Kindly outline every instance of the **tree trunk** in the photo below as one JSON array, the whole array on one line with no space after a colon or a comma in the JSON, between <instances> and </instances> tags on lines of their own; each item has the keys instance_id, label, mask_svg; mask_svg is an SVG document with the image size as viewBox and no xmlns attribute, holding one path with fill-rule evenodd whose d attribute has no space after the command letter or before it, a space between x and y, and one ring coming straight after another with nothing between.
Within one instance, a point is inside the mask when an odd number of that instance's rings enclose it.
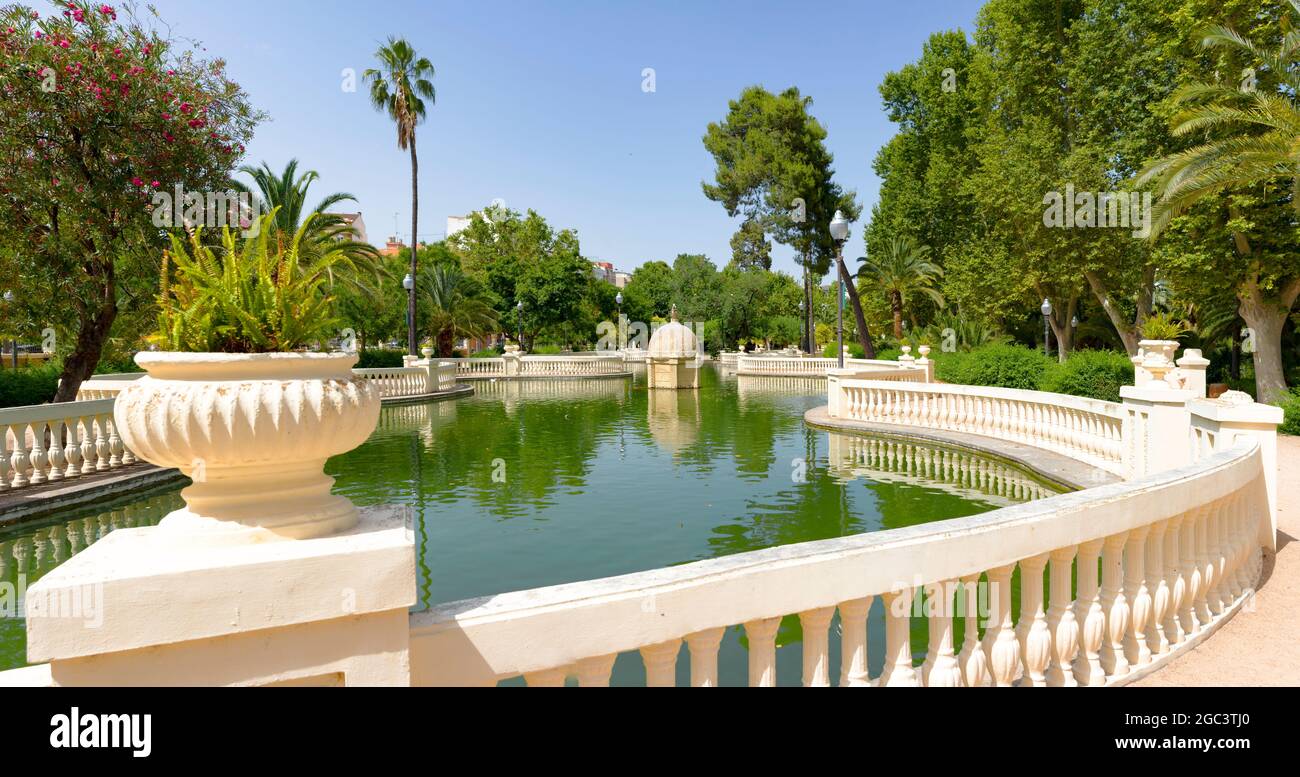
<instances>
[{"instance_id":1,"label":"tree trunk","mask_svg":"<svg viewBox=\"0 0 1300 777\"><path fill-rule=\"evenodd\" d=\"M846 287L851 302L857 325L859 340L863 348L865 358L875 360L876 356L857 290L852 278L849 273L841 255L837 255L836 260L841 278Z\"/></svg>"},{"instance_id":2,"label":"tree trunk","mask_svg":"<svg viewBox=\"0 0 1300 777\"><path fill-rule=\"evenodd\" d=\"M1089 271L1084 274L1091 289L1121 340L1128 354L1132 356L1137 354L1140 337L1135 326L1126 321L1121 311L1114 303L1104 283L1096 273ZM1139 292L1138 323L1144 321L1149 310L1149 305L1144 306L1141 301L1145 294Z\"/></svg>"},{"instance_id":3,"label":"tree trunk","mask_svg":"<svg viewBox=\"0 0 1300 777\"><path fill-rule=\"evenodd\" d=\"M454 341L454 334L452 328L446 328L437 334L436 338L439 357L447 358L452 357Z\"/></svg>"},{"instance_id":4,"label":"tree trunk","mask_svg":"<svg viewBox=\"0 0 1300 777\"><path fill-rule=\"evenodd\" d=\"M107 340L117 313L115 282L112 265L103 268L106 276L100 290L101 294L98 307L95 311L81 317L73 350L64 360L59 384L53 402L74 402L81 383L94 373L102 354L103 347Z\"/></svg>"},{"instance_id":5,"label":"tree trunk","mask_svg":"<svg viewBox=\"0 0 1300 777\"><path fill-rule=\"evenodd\" d=\"M890 301L893 320L893 331L895 339L902 341L903 336L902 321L903 319L901 294L896 290L890 292Z\"/></svg>"},{"instance_id":6,"label":"tree trunk","mask_svg":"<svg viewBox=\"0 0 1300 777\"><path fill-rule=\"evenodd\" d=\"M1276 298L1266 297L1260 290L1257 277L1252 277L1238 291L1240 315L1253 335L1256 394L1257 401L1277 405L1288 391L1282 363L1281 338L1284 325L1296 296L1296 290L1300 287L1294 279L1286 285Z\"/></svg>"},{"instance_id":7,"label":"tree trunk","mask_svg":"<svg viewBox=\"0 0 1300 777\"><path fill-rule=\"evenodd\" d=\"M419 243L418 238L418 162L415 133L411 132L410 144L411 165L412 173L412 226L411 235L412 239L409 270L412 280L418 278L417 256ZM414 319L416 307L416 284L412 282L412 287L408 292L408 353L413 356L418 354L416 328Z\"/></svg>"}]
</instances>

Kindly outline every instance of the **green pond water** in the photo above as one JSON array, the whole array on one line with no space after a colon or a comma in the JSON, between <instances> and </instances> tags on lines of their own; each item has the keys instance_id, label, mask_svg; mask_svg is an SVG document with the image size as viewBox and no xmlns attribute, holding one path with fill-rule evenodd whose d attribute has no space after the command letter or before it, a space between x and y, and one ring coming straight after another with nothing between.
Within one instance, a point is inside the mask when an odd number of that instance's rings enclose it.
<instances>
[{"instance_id":1,"label":"green pond water","mask_svg":"<svg viewBox=\"0 0 1300 777\"><path fill-rule=\"evenodd\" d=\"M413 507L421 608L447 601L639 571L785 544L837 537L970 515L1055 493L1021 469L959 450L809 429L801 420L805 410L826 403L824 380L735 376L707 366L697 392L648 392L641 372L632 379L475 382L476 395L456 400L384 408L377 430L362 447L331 460L326 470L337 478L336 490L360 505L395 503ZM0 529L0 670L25 665L25 637L21 592L50 570L115 528L152 525L181 504L178 487L127 496L77 512ZM799 621L786 617L778 637L778 681L797 685L801 670ZM747 673L743 628L729 628L718 659L721 684L744 685ZM883 657L883 613L877 599L868 625L871 670L878 674ZM614 684L639 684L645 677L638 656L629 653L615 662ZM924 619L913 618L913 645L924 647ZM679 681L687 683L688 662L684 648L678 663ZM838 640L832 631L831 665L838 674Z\"/></svg>"}]
</instances>

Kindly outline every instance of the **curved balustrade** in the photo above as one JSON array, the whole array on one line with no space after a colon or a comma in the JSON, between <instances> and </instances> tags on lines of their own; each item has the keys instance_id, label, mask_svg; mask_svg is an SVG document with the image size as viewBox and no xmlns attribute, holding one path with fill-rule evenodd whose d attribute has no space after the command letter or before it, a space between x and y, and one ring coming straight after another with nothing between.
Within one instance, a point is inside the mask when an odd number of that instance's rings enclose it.
<instances>
[{"instance_id":1,"label":"curved balustrade","mask_svg":"<svg viewBox=\"0 0 1300 777\"><path fill-rule=\"evenodd\" d=\"M979 516L745 553L648 572L450 603L411 616L411 682L422 685L488 685L522 675L530 685L559 685L575 675L580 685L607 685L615 656L637 650L645 666L647 685L674 685L682 643L688 647L691 685L716 685L718 648L725 629L743 628L748 639L749 683L775 684L775 633L783 616L798 615L802 625L803 685L830 686L829 644L831 619L838 612L842 645L838 684L853 686L1094 686L1118 683L1199 642L1251 594L1262 564L1257 529L1267 519L1268 503L1258 442L1250 441L1196 464L1139 479L1009 507ZM884 606L884 670L877 678L867 674L868 611L878 597ZM912 618L927 619L929 640L923 649L909 641ZM1012 617L1013 578L1019 569L1019 617Z\"/></svg>"},{"instance_id":2,"label":"curved balustrade","mask_svg":"<svg viewBox=\"0 0 1300 777\"><path fill-rule=\"evenodd\" d=\"M427 366L415 366L398 368L363 368L353 369L354 376L368 381L379 386L381 398L416 396L431 393L437 390L433 377Z\"/></svg>"},{"instance_id":3,"label":"curved balustrade","mask_svg":"<svg viewBox=\"0 0 1300 777\"><path fill-rule=\"evenodd\" d=\"M113 417L114 398L0 409L0 493L36 485L76 478L125 466L137 462L136 457L123 443L117 432Z\"/></svg>"},{"instance_id":4,"label":"curved balustrade","mask_svg":"<svg viewBox=\"0 0 1300 777\"><path fill-rule=\"evenodd\" d=\"M77 401L93 400L114 398L126 384L143 376L145 373L118 373L116 374L103 374L95 375L80 384L76 397Z\"/></svg>"},{"instance_id":5,"label":"curved balustrade","mask_svg":"<svg viewBox=\"0 0 1300 777\"><path fill-rule=\"evenodd\" d=\"M832 417L844 420L899 425L968 433L1013 441L1057 452L1119 475L1125 475L1125 413L1123 404L1036 391L940 384L919 384L851 378L830 381L829 413Z\"/></svg>"}]
</instances>

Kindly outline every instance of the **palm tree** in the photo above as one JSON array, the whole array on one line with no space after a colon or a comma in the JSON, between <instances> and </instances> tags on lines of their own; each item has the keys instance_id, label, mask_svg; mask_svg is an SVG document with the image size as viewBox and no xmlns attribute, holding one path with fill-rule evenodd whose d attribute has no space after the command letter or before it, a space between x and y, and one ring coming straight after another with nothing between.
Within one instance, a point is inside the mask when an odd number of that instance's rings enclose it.
<instances>
[{"instance_id":1,"label":"palm tree","mask_svg":"<svg viewBox=\"0 0 1300 777\"><path fill-rule=\"evenodd\" d=\"M1255 74L1239 89L1219 84L1191 83L1175 92L1175 99L1186 108L1173 120L1175 136L1208 135L1206 142L1152 162L1135 180L1139 186L1153 181L1161 195L1153 210L1151 240L1160 235L1174 217L1195 204L1227 190L1289 180L1293 208L1300 219L1300 109L1300 73L1296 62L1300 47L1300 32L1292 29L1284 34L1277 51L1267 51L1226 26L1215 26L1203 36L1204 47L1229 49L1258 64L1266 77L1277 80L1275 91L1256 90ZM1257 396L1261 402L1278 403L1288 391L1280 343L1286 319L1300 293L1300 275L1268 280L1246 234L1233 229L1232 238L1238 256L1246 263L1245 279L1235 288L1239 314L1254 334L1254 359ZM1288 0L1296 20L1300 20L1300 0ZM1228 215L1235 218L1235 208L1229 200Z\"/></svg>"},{"instance_id":2,"label":"palm tree","mask_svg":"<svg viewBox=\"0 0 1300 777\"><path fill-rule=\"evenodd\" d=\"M1300 33L1294 31L1285 35L1277 52L1266 51L1227 26L1214 26L1205 33L1202 43L1204 47L1233 49L1261 66L1279 82L1275 92L1198 82L1186 85L1175 92L1174 99L1186 108L1174 119L1173 134L1216 133L1219 137L1152 162L1138 177L1137 185L1155 181L1162 194L1154 209L1152 237L1161 232L1176 215L1205 198L1229 188L1253 185L1279 178L1290 178L1293 191L1292 204L1300 214L1300 145L1300 108L1296 103L1300 90L1300 73L1295 66L1295 59L1300 50ZM1288 0L1299 20L1300 0Z\"/></svg>"},{"instance_id":3,"label":"palm tree","mask_svg":"<svg viewBox=\"0 0 1300 777\"><path fill-rule=\"evenodd\" d=\"M453 262L437 262L425 268L419 285L431 307L431 331L438 357L451 357L454 337L481 337L499 329L499 321L483 287Z\"/></svg>"},{"instance_id":4,"label":"palm tree","mask_svg":"<svg viewBox=\"0 0 1300 777\"><path fill-rule=\"evenodd\" d=\"M369 267L378 257L378 251L368 244L359 242L357 230L340 215L326 212L342 203L356 200L355 196L345 192L329 193L308 210L308 190L320 177L313 169L298 175L298 159L292 159L278 175L265 161L261 167L243 166L238 170L252 179L256 190L240 181L231 181L232 188L257 196L263 206L261 211L275 214L270 228L281 247L304 229L302 251L319 253L331 248L338 248L351 256L352 260L361 267ZM334 246L338 241L348 241L345 246Z\"/></svg>"},{"instance_id":5,"label":"palm tree","mask_svg":"<svg viewBox=\"0 0 1300 777\"><path fill-rule=\"evenodd\" d=\"M929 260L930 247L915 245L911 239L906 237L893 237L886 243L884 255L878 259L861 258L858 276L864 277L884 293L890 304L893 317L893 331L895 339L901 340L903 336L903 311L908 299L916 294L922 294L934 301L937 306L943 307L945 302L941 293L933 287L935 280L943 275L943 269Z\"/></svg>"},{"instance_id":6,"label":"palm tree","mask_svg":"<svg viewBox=\"0 0 1300 777\"><path fill-rule=\"evenodd\" d=\"M426 116L425 99L431 104L437 99L432 80L435 70L428 58L418 57L412 47L403 39L390 37L387 44L375 51L382 69L367 68L362 77L370 86L370 98L375 110L385 111L396 124L398 149L410 150L412 177L412 213L410 274L413 279L418 277L417 257L418 251L418 159L416 147L416 127ZM416 353L416 334L412 319L408 334L408 348L411 355ZM415 308L416 292L413 285L408 294L408 305L412 315Z\"/></svg>"}]
</instances>

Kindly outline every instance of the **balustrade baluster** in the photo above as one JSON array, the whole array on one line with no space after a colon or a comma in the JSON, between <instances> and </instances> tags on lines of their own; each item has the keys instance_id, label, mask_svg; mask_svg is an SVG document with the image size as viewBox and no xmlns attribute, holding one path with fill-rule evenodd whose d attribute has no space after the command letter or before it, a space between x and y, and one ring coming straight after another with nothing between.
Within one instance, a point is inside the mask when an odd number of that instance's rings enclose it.
<instances>
[{"instance_id":1,"label":"balustrade baluster","mask_svg":"<svg viewBox=\"0 0 1300 777\"><path fill-rule=\"evenodd\" d=\"M108 437L105 431L107 420L105 416L94 416L96 460L95 468L98 472L110 469L110 450Z\"/></svg>"},{"instance_id":2,"label":"balustrade baluster","mask_svg":"<svg viewBox=\"0 0 1300 777\"><path fill-rule=\"evenodd\" d=\"M1125 636L1124 645L1125 654L1130 666L1139 667L1150 663L1151 651L1148 644L1149 628L1152 611L1152 603L1145 570L1146 544L1149 531L1149 526L1141 526L1129 532L1124 552L1124 588L1131 600L1131 614L1130 625Z\"/></svg>"},{"instance_id":3,"label":"balustrade baluster","mask_svg":"<svg viewBox=\"0 0 1300 777\"><path fill-rule=\"evenodd\" d=\"M79 477L81 473L80 468L81 459L79 433L79 418L73 417L64 420L63 425L65 437L64 456L65 465L64 478L70 478Z\"/></svg>"},{"instance_id":4,"label":"balustrade baluster","mask_svg":"<svg viewBox=\"0 0 1300 777\"><path fill-rule=\"evenodd\" d=\"M1167 521L1164 549L1164 562L1169 580L1170 597L1165 619L1165 635L1172 647L1180 644L1187 636L1181 616L1186 598L1187 580L1187 562L1183 554L1182 527L1186 519L1186 515L1178 515Z\"/></svg>"},{"instance_id":5,"label":"balustrade baluster","mask_svg":"<svg viewBox=\"0 0 1300 777\"><path fill-rule=\"evenodd\" d=\"M1052 647L1045 675L1047 685L1056 687L1063 686L1078 686L1070 667L1078 651L1079 628L1074 614L1071 596L1072 566L1077 546L1069 546L1050 552L1049 591L1049 605L1046 618L1048 631L1051 638Z\"/></svg>"},{"instance_id":6,"label":"balustrade baluster","mask_svg":"<svg viewBox=\"0 0 1300 777\"><path fill-rule=\"evenodd\" d=\"M676 683L676 661L681 645L682 639L676 639L643 647L639 650L645 666L647 687L673 687Z\"/></svg>"},{"instance_id":7,"label":"balustrade baluster","mask_svg":"<svg viewBox=\"0 0 1300 777\"><path fill-rule=\"evenodd\" d=\"M930 648L927 652L926 664L928 668L923 670L923 684L929 687L959 687L963 685L963 675L960 663L954 654L953 639L953 603L956 586L955 580L926 584L926 609L930 639Z\"/></svg>"},{"instance_id":8,"label":"balustrade baluster","mask_svg":"<svg viewBox=\"0 0 1300 777\"><path fill-rule=\"evenodd\" d=\"M556 669L544 670L525 674L524 677L528 687L564 687L567 676L567 668L558 668Z\"/></svg>"},{"instance_id":9,"label":"balustrade baluster","mask_svg":"<svg viewBox=\"0 0 1300 777\"><path fill-rule=\"evenodd\" d=\"M1106 614L1106 638L1103 642L1100 653L1101 666L1109 677L1123 676L1129 672L1129 666L1124 650L1124 641L1130 619L1129 603L1123 587L1124 567L1124 550L1128 533L1122 532L1105 539L1102 556L1102 584L1101 597L1102 607Z\"/></svg>"},{"instance_id":10,"label":"balustrade baluster","mask_svg":"<svg viewBox=\"0 0 1300 777\"><path fill-rule=\"evenodd\" d=\"M867 623L868 616L873 597L869 596L840 603L839 609L841 632L841 671L839 682L840 687L862 687L869 686Z\"/></svg>"},{"instance_id":11,"label":"balustrade baluster","mask_svg":"<svg viewBox=\"0 0 1300 777\"><path fill-rule=\"evenodd\" d=\"M773 687L776 683L776 653L775 640L781 620L780 616L746 622L744 626L749 648L749 673L748 682L750 687Z\"/></svg>"},{"instance_id":12,"label":"balustrade baluster","mask_svg":"<svg viewBox=\"0 0 1300 777\"><path fill-rule=\"evenodd\" d=\"M31 471L27 479L31 485L37 485L48 481L45 472L47 464L43 447L44 429L44 423L31 423L26 425L32 441L28 454L28 465Z\"/></svg>"},{"instance_id":13,"label":"balustrade baluster","mask_svg":"<svg viewBox=\"0 0 1300 777\"><path fill-rule=\"evenodd\" d=\"M1226 606L1223 577L1225 569L1223 554L1222 522L1226 509L1226 498L1212 505L1206 527L1208 561L1206 579L1207 591L1206 600L1210 618L1222 614Z\"/></svg>"},{"instance_id":14,"label":"balustrade baluster","mask_svg":"<svg viewBox=\"0 0 1300 777\"><path fill-rule=\"evenodd\" d=\"M998 687L1010 687L1015 680L1021 662L1019 641L1016 637L1011 608L1012 593L1011 580L1015 564L994 568L987 573L990 590L990 611L989 626L986 630L984 643L995 683Z\"/></svg>"},{"instance_id":15,"label":"balustrade baluster","mask_svg":"<svg viewBox=\"0 0 1300 777\"><path fill-rule=\"evenodd\" d=\"M1153 586L1150 623L1147 639L1148 645L1153 657L1165 654L1170 647L1169 640L1165 632L1165 623L1169 607L1171 593L1167 577L1167 568L1164 561L1164 553L1168 521L1160 521L1151 525L1146 544L1145 570L1149 588Z\"/></svg>"},{"instance_id":16,"label":"balustrade baluster","mask_svg":"<svg viewBox=\"0 0 1300 777\"><path fill-rule=\"evenodd\" d=\"M718 651L726 628L719 627L690 634L685 637L689 651L691 683L691 687L716 687L718 683Z\"/></svg>"},{"instance_id":17,"label":"balustrade baluster","mask_svg":"<svg viewBox=\"0 0 1300 777\"><path fill-rule=\"evenodd\" d=\"M962 650L958 657L958 661L963 673L963 684L968 687L986 687L993 684L987 656L980 643L978 631L978 624L980 613L980 592L979 575L970 575L961 579L962 593L964 604L964 634Z\"/></svg>"},{"instance_id":18,"label":"balustrade baluster","mask_svg":"<svg viewBox=\"0 0 1300 777\"><path fill-rule=\"evenodd\" d=\"M1203 597L1202 580L1204 569L1204 560L1198 554L1198 525L1202 519L1205 511L1205 507L1198 507L1189 513L1183 523L1180 534L1182 562L1180 566L1186 581L1186 586L1179 617L1184 633L1188 636L1196 634L1205 623L1200 619L1199 606L1199 597Z\"/></svg>"},{"instance_id":19,"label":"balustrade baluster","mask_svg":"<svg viewBox=\"0 0 1300 777\"><path fill-rule=\"evenodd\" d=\"M835 607L825 607L799 613L803 638L803 674L802 679L804 687L829 687L829 660L828 629L835 611Z\"/></svg>"},{"instance_id":20,"label":"balustrade baluster","mask_svg":"<svg viewBox=\"0 0 1300 777\"><path fill-rule=\"evenodd\" d=\"M1049 554L1040 554L1020 562L1021 578L1021 596L1020 623L1017 629L1024 670L1023 686L1044 687L1047 683L1045 673L1051 659L1052 646L1051 641L1052 633L1047 622L1043 601L1043 574L1049 558Z\"/></svg>"},{"instance_id":21,"label":"balustrade baluster","mask_svg":"<svg viewBox=\"0 0 1300 777\"><path fill-rule=\"evenodd\" d=\"M47 480L52 482L64 479L65 460L62 442L66 427L64 421L60 419L49 423L48 427L50 436L49 445L46 457L48 463Z\"/></svg>"},{"instance_id":22,"label":"balustrade baluster","mask_svg":"<svg viewBox=\"0 0 1300 777\"><path fill-rule=\"evenodd\" d=\"M1080 686L1100 686L1105 684L1105 674L1100 661L1100 651L1104 640L1106 620L1098 584L1098 563L1105 541L1098 539L1080 544L1076 566L1077 594L1075 606L1075 617L1080 626L1081 645L1072 667L1075 680Z\"/></svg>"},{"instance_id":23,"label":"balustrade baluster","mask_svg":"<svg viewBox=\"0 0 1300 777\"><path fill-rule=\"evenodd\" d=\"M886 654L884 672L878 684L885 687L914 687L919 685L913 666L910 639L910 620L915 591L911 588L905 588L900 591L886 593L881 595L882 603L884 607L886 632Z\"/></svg>"},{"instance_id":24,"label":"balustrade baluster","mask_svg":"<svg viewBox=\"0 0 1300 777\"><path fill-rule=\"evenodd\" d=\"M9 473L11 468L10 461L10 452L8 446L8 440L10 432L10 427L5 424L0 424L0 493L9 490Z\"/></svg>"}]
</instances>

